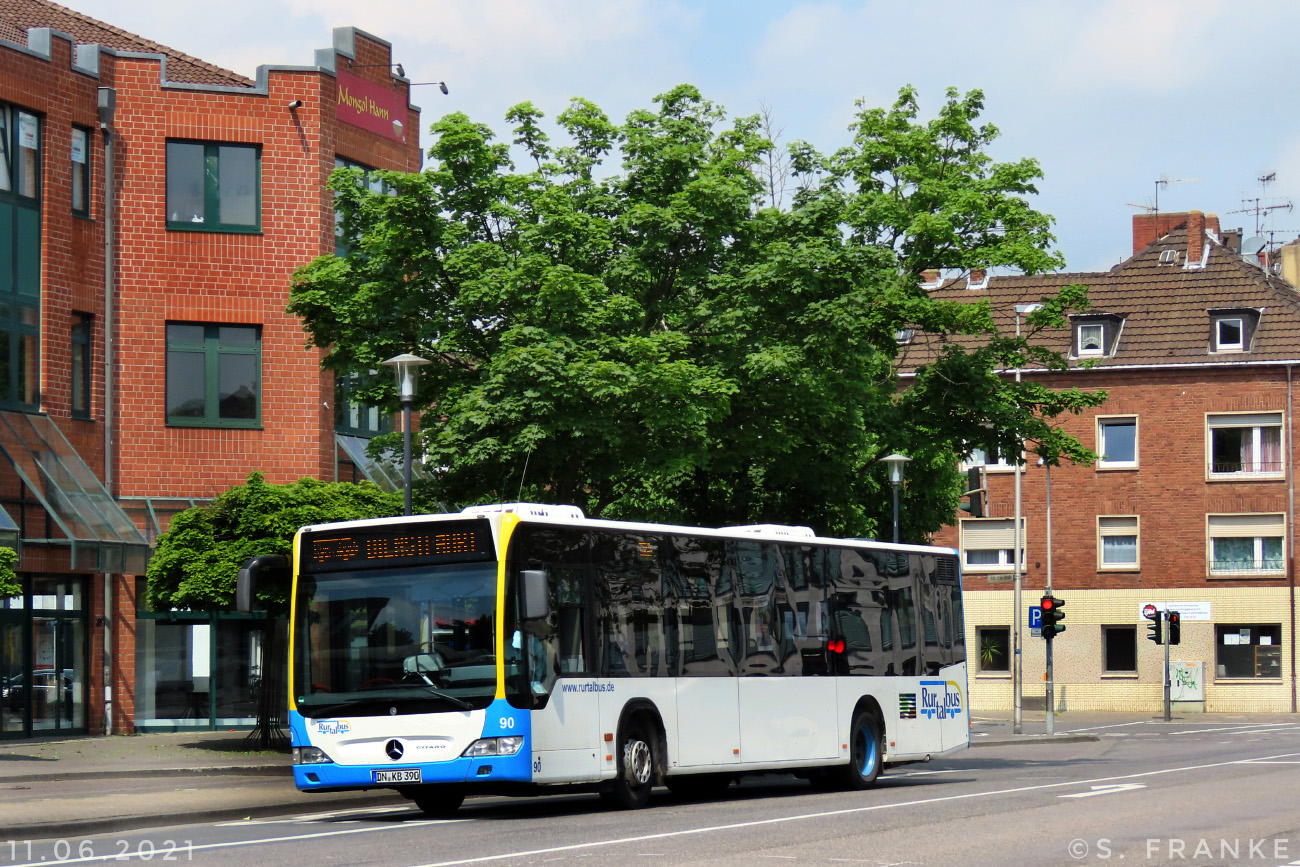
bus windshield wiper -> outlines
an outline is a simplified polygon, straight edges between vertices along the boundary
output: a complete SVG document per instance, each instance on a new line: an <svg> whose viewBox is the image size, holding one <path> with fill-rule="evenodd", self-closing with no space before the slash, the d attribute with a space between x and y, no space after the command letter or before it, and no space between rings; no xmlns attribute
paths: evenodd
<svg viewBox="0 0 1300 867"><path fill-rule="evenodd" d="M469 702L456 696L444 693L428 682L428 678L423 678L426 680L426 684L402 684L403 688L417 688L432 696L445 700L463 710L469 710L473 709L473 705Z"/></svg>

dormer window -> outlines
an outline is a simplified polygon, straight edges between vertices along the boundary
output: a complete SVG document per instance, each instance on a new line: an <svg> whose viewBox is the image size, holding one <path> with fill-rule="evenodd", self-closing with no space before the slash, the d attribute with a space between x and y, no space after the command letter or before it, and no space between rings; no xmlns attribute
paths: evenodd
<svg viewBox="0 0 1300 867"><path fill-rule="evenodd" d="M1243 349L1243 330L1241 318L1225 318L1217 321L1216 326L1217 331L1216 342L1218 351L1239 351Z"/></svg>
<svg viewBox="0 0 1300 867"><path fill-rule="evenodd" d="M894 337L897 344L902 345L906 345L912 343L915 337L915 330L911 328L904 328L895 332Z"/></svg>
<svg viewBox="0 0 1300 867"><path fill-rule="evenodd" d="M1109 313L1088 313L1071 316L1072 330L1071 357L1083 359L1105 357L1114 355L1120 336L1124 320L1120 315Z"/></svg>
<svg viewBox="0 0 1300 867"><path fill-rule="evenodd" d="M1102 355L1104 351L1104 326L1098 322L1094 324L1081 324L1078 329L1079 339L1079 355Z"/></svg>
<svg viewBox="0 0 1300 867"><path fill-rule="evenodd" d="M1236 353L1249 351L1263 310L1252 308L1220 308L1208 310L1211 322L1210 353Z"/></svg>

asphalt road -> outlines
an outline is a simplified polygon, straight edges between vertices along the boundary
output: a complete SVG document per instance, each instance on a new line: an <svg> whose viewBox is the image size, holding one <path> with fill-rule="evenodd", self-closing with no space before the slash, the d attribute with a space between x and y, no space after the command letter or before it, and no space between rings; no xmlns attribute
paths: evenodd
<svg viewBox="0 0 1300 867"><path fill-rule="evenodd" d="M659 791L646 811L609 811L595 796L470 800L454 820L430 821L413 809L387 806L280 818L182 826L97 837L0 843L0 865L161 862L218 865L276 864L423 865L727 865L807 864L920 865L1090 864L1163 865L1276 865L1300 863L1300 722L1224 724L1150 721L1095 728L1096 742L1013 744L972 749L950 759L892 769L870 792L821 794L795 778L772 776L750 780L716 801L688 802Z"/></svg>

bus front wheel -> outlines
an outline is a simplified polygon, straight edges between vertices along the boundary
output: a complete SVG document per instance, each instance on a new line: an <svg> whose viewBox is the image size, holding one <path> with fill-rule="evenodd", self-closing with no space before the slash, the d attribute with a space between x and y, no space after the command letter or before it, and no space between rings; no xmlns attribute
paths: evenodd
<svg viewBox="0 0 1300 867"><path fill-rule="evenodd" d="M628 725L619 742L617 775L608 789L603 792L609 802L620 809L636 809L646 806L656 777L656 757L653 730L643 722L637 721Z"/></svg>
<svg viewBox="0 0 1300 867"><path fill-rule="evenodd" d="M453 815L461 806L465 798L465 794L463 790L452 788L432 788L410 795L411 800L422 812L431 817L445 817Z"/></svg>
<svg viewBox="0 0 1300 867"><path fill-rule="evenodd" d="M850 764L835 769L838 782L842 788L853 790L867 789L874 784L882 768L883 760L883 741L880 724L874 715L864 712L858 712L853 719L850 731Z"/></svg>

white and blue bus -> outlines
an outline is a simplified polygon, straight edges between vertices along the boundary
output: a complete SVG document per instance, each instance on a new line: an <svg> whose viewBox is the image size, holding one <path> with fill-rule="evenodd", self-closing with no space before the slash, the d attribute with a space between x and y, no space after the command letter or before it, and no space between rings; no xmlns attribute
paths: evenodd
<svg viewBox="0 0 1300 867"><path fill-rule="evenodd" d="M573 507L512 504L469 508L462 513L371 520L303 527L296 536L293 556L289 691L295 783L304 791L385 788L398 790L429 815L449 815L472 793L532 794L591 787L621 808L643 807L656 784L689 795L717 794L742 773L792 771L823 787L862 788L872 785L886 764L924 760L968 747L967 686L959 558L955 550L818 537L807 528L766 525L715 529L592 520Z"/></svg>

